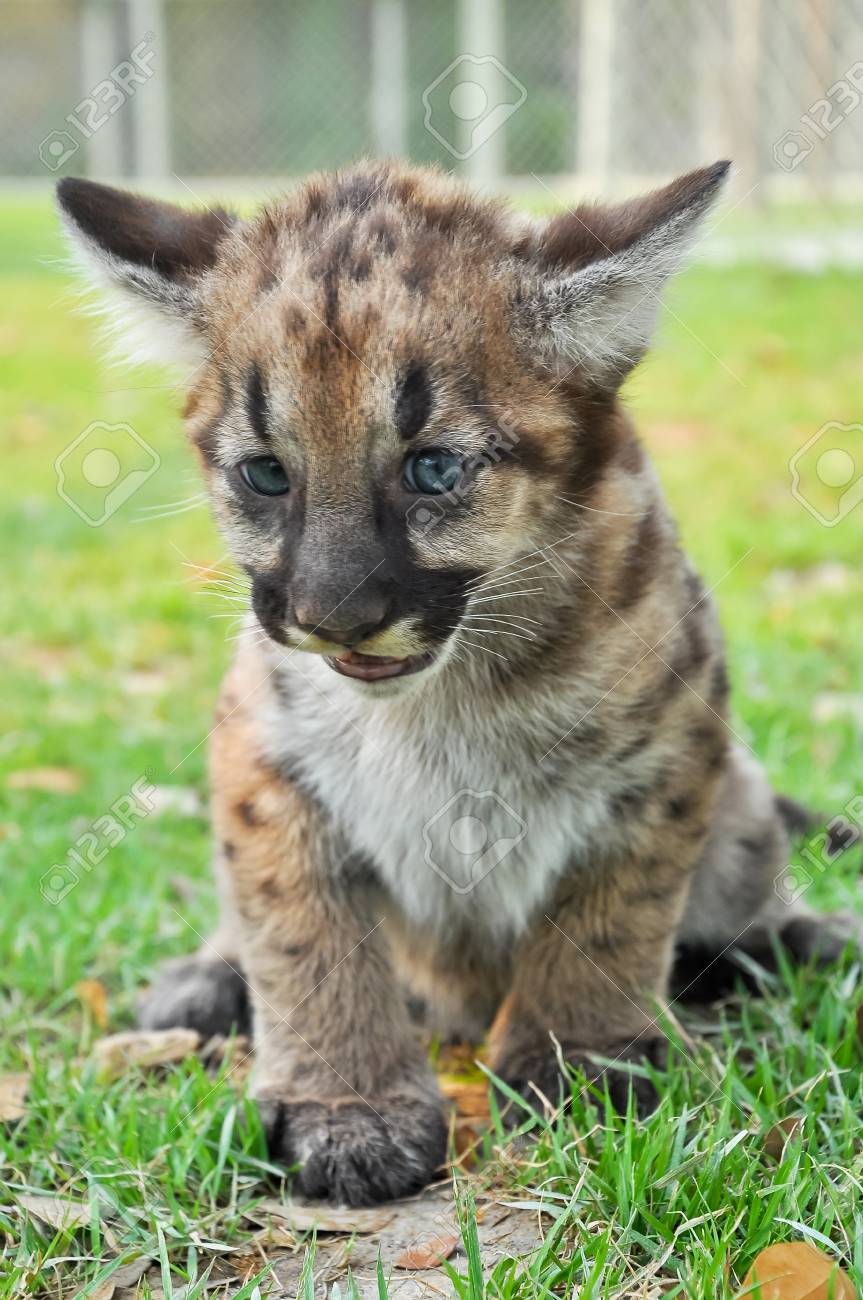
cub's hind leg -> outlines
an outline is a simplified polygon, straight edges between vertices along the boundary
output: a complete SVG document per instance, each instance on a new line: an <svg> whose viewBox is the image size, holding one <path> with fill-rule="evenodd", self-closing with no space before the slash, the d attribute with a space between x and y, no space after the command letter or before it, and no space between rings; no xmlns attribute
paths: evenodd
<svg viewBox="0 0 863 1300"><path fill-rule="evenodd" d="M204 1039L216 1034L251 1033L251 1018L247 986L240 964L237 927L224 860L225 853L231 852L233 846L227 843L217 852L214 868L218 885L220 916L218 930L193 955L166 962L153 985L144 995L139 1005L139 1023L145 1029L189 1028L197 1030Z"/></svg>
<svg viewBox="0 0 863 1300"><path fill-rule="evenodd" d="M849 942L863 943L863 921L846 913L820 914L808 905L787 869L793 840L807 829L808 816L803 809L774 793L761 766L741 747L732 748L714 812L710 834L696 869L679 934L672 980L672 994L695 1001L708 1001L731 990L738 979L751 983L735 953L744 952L768 970L776 967L775 945L779 944L794 962L826 964L837 959Z"/></svg>

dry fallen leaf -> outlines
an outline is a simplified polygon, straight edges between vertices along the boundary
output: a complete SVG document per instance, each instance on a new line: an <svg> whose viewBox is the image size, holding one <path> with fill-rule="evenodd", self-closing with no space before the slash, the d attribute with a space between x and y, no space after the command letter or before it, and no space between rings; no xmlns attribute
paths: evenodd
<svg viewBox="0 0 863 1300"><path fill-rule="evenodd" d="M427 1240L413 1244L399 1255L394 1262L396 1267L411 1270L424 1270L434 1268L450 1257L460 1242L460 1235L456 1233L451 1234L435 1233Z"/></svg>
<svg viewBox="0 0 863 1300"><path fill-rule="evenodd" d="M268 1220L274 1221L277 1227L286 1228L294 1232L305 1232L315 1228L320 1232L368 1234L378 1232L388 1225L394 1217L394 1211L383 1209L344 1208L318 1204L304 1204L289 1200L284 1202L266 1197L245 1214L254 1221L266 1224Z"/></svg>
<svg viewBox="0 0 863 1300"><path fill-rule="evenodd" d="M76 983L74 991L91 1015L96 1025L102 1030L108 1026L108 1003L107 992L104 986L99 980L85 979Z"/></svg>
<svg viewBox="0 0 863 1300"><path fill-rule="evenodd" d="M766 1154L777 1161L781 1161L784 1157L786 1148L789 1143L800 1135L803 1122L800 1117L790 1117L780 1121L771 1127L764 1136L763 1147Z"/></svg>
<svg viewBox="0 0 863 1300"><path fill-rule="evenodd" d="M107 1280L87 1293L87 1300L111 1300L114 1295L117 1285L113 1278Z"/></svg>
<svg viewBox="0 0 863 1300"><path fill-rule="evenodd" d="M13 1073L0 1076L0 1122L10 1122L23 1118L26 1113L24 1102L29 1083L29 1073Z"/></svg>
<svg viewBox="0 0 863 1300"><path fill-rule="evenodd" d="M80 773L72 769L60 767L44 767L14 771L8 775L6 784L9 788L19 790L35 790L60 794L72 794L81 789L82 778Z"/></svg>
<svg viewBox="0 0 863 1300"><path fill-rule="evenodd" d="M48 1195L19 1194L17 1198L19 1206L32 1216L48 1227L57 1230L68 1231L87 1226L90 1222L91 1212L89 1205L64 1198Z"/></svg>
<svg viewBox="0 0 863 1300"><path fill-rule="evenodd" d="M115 1270L109 1281L118 1289L134 1286L148 1269L153 1261L149 1256L140 1256Z"/></svg>
<svg viewBox="0 0 863 1300"><path fill-rule="evenodd" d="M101 1077L109 1079L118 1077L129 1069L136 1067L144 1069L157 1067L181 1061L196 1051L201 1041L200 1034L196 1030L178 1028L158 1031L132 1031L111 1035L98 1041L93 1047L93 1057Z"/></svg>
<svg viewBox="0 0 863 1300"><path fill-rule="evenodd" d="M438 1083L443 1095L453 1103L459 1116L476 1120L490 1120L490 1114L487 1082L467 1082L457 1078L438 1077Z"/></svg>
<svg viewBox="0 0 863 1300"><path fill-rule="evenodd" d="M758 1255L745 1279L743 1290L760 1286L760 1300L857 1300L857 1295L848 1277L831 1258L808 1242L798 1241L776 1244L767 1248Z"/></svg>

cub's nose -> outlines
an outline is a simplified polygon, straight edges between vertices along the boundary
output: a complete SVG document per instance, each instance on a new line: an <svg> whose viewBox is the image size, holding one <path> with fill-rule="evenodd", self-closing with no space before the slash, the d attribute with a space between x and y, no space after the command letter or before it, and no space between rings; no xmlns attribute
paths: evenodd
<svg viewBox="0 0 863 1300"><path fill-rule="evenodd" d="M386 610L369 611L361 622L350 619L339 620L335 617L328 617L326 622L316 622L310 611L301 608L296 610L295 618L296 624L304 633L315 635L323 640L348 647L352 647L383 629L388 622L388 614Z"/></svg>

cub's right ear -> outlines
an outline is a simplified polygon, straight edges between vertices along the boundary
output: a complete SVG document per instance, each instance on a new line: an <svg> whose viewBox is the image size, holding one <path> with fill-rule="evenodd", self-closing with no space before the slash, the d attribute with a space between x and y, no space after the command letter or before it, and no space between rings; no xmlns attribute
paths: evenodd
<svg viewBox="0 0 863 1300"><path fill-rule="evenodd" d="M107 292L107 311L123 336L122 352L134 362L152 360L197 365L206 355L202 314L202 280L216 261L218 248L238 220L220 208L194 212L90 181L65 177L57 186L57 201L75 258L92 286Z"/></svg>

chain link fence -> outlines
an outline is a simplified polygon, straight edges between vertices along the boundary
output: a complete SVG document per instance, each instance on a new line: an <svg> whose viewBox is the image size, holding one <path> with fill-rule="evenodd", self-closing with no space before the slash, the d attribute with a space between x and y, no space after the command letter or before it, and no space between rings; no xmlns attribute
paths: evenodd
<svg viewBox="0 0 863 1300"><path fill-rule="evenodd" d="M489 185L564 181L605 191L663 177L724 155L735 159L741 195L760 201L786 193L820 201L861 197L863 187L863 0L0 0L0 111L0 176L24 178L67 172L153 181L207 177L255 179L284 178L346 162L362 153L394 153L460 170Z"/></svg>

